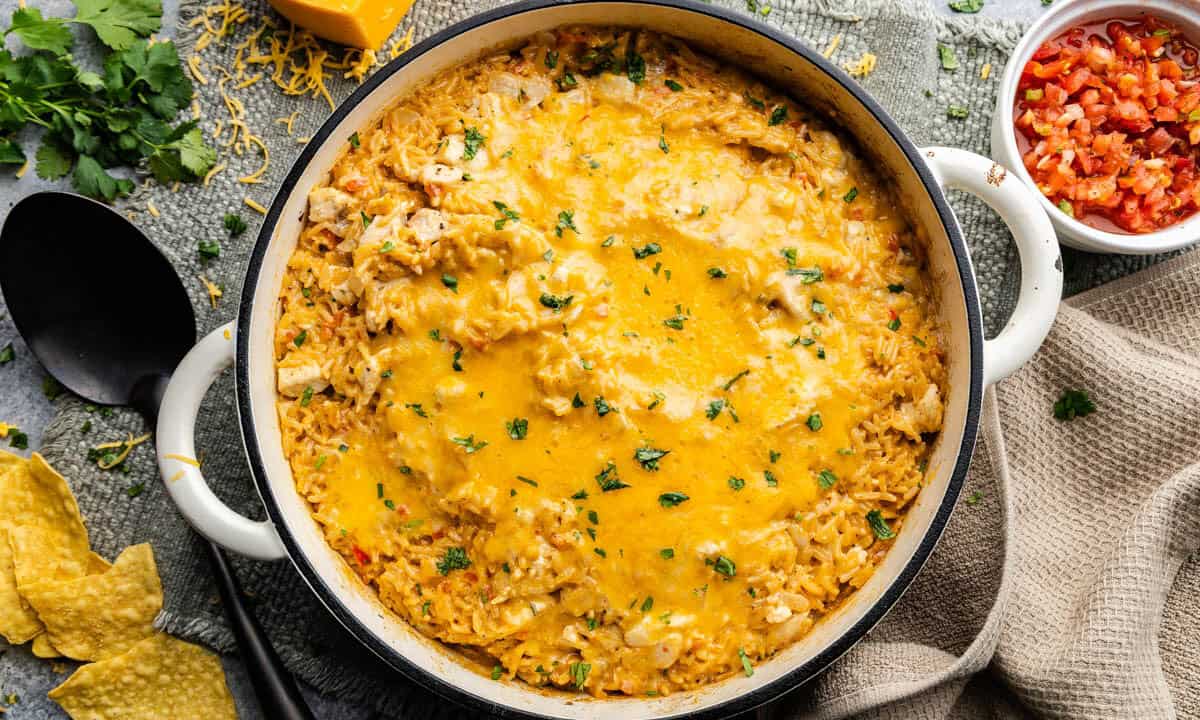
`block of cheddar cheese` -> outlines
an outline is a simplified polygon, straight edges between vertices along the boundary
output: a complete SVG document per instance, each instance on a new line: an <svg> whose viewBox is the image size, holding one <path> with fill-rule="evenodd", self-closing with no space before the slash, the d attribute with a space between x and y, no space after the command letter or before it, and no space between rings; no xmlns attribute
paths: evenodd
<svg viewBox="0 0 1200 720"><path fill-rule="evenodd" d="M320 37L345 45L362 48L378 49L393 31L414 0L270 0L270 4L287 19Z"/></svg>

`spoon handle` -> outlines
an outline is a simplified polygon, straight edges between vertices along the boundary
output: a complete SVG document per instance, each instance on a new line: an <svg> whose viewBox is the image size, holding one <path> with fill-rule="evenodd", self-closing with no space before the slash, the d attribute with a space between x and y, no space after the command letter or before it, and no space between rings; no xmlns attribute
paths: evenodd
<svg viewBox="0 0 1200 720"><path fill-rule="evenodd" d="M208 553L217 581L218 589L263 715L270 720L314 720L290 673L283 665L253 614L248 611L242 599L242 590L222 549L213 542L204 539L203 543Z"/></svg>
<svg viewBox="0 0 1200 720"><path fill-rule="evenodd" d="M314 720L292 676L283 665L255 617L246 607L242 589L223 550L211 541L205 539L201 541L205 547L215 576L222 603L231 626L263 716L269 720ZM130 404L139 411L152 428L157 427L158 414L169 376L150 375L134 387Z"/></svg>

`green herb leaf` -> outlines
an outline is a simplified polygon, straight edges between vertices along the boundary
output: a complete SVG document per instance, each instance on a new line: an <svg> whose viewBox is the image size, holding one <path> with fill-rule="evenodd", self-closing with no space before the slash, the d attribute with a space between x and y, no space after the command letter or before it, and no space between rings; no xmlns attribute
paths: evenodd
<svg viewBox="0 0 1200 720"><path fill-rule="evenodd" d="M473 454L483 449L488 445L488 441L476 441L473 433L465 438L461 437L456 437L452 438L452 442L464 448L467 455Z"/></svg>
<svg viewBox="0 0 1200 720"><path fill-rule="evenodd" d="M1097 410L1097 406L1089 397L1086 391L1067 389L1053 407L1053 415L1057 420L1068 421L1091 414Z"/></svg>
<svg viewBox="0 0 1200 720"><path fill-rule="evenodd" d="M549 50L546 55L544 61L545 66L549 69L553 69L557 66L559 54L557 51Z"/></svg>
<svg viewBox="0 0 1200 720"><path fill-rule="evenodd" d="M664 320L663 325L670 328L681 331L684 329L684 324L687 319L683 314L677 314Z"/></svg>
<svg viewBox="0 0 1200 720"><path fill-rule="evenodd" d="M749 369L744 369L738 373L721 387L726 391L730 391L734 384L751 373Z"/></svg>
<svg viewBox="0 0 1200 720"><path fill-rule="evenodd" d="M1074 208L1070 201L1061 198L1057 204L1058 209L1069 217L1075 218Z"/></svg>
<svg viewBox="0 0 1200 720"><path fill-rule="evenodd" d="M657 243L651 242L640 248L631 248L635 259L643 259L649 256L661 253L663 248Z"/></svg>
<svg viewBox="0 0 1200 720"><path fill-rule="evenodd" d="M666 560L673 559L675 555L675 552L673 548L662 548L659 552L661 558Z"/></svg>
<svg viewBox="0 0 1200 720"><path fill-rule="evenodd" d="M834 486L837 482L837 477L830 469L823 469L818 474L818 484L821 489L828 489Z"/></svg>
<svg viewBox="0 0 1200 720"><path fill-rule="evenodd" d="M942 69L948 71L955 71L959 66L958 61L953 49L949 46L939 43L937 43L937 50Z"/></svg>
<svg viewBox="0 0 1200 720"><path fill-rule="evenodd" d="M807 285L822 281L824 277L822 269L818 266L810 268L788 268L787 275L800 277L802 284Z"/></svg>
<svg viewBox="0 0 1200 720"><path fill-rule="evenodd" d="M629 80L636 84L640 84L645 80L646 64L644 58L638 54L631 43L626 55L626 74Z"/></svg>
<svg viewBox="0 0 1200 720"><path fill-rule="evenodd" d="M584 688L588 675L591 669L591 664L580 662L574 662L569 665L569 672L575 687L578 689ZM603 551L598 552L603 556Z"/></svg>
<svg viewBox="0 0 1200 720"><path fill-rule="evenodd" d="M666 492L659 495L658 500L659 504L664 508L669 508L674 507L690 499L688 495L678 492ZM672 550L672 556L674 554Z"/></svg>
<svg viewBox="0 0 1200 720"><path fill-rule="evenodd" d="M866 518L868 523L876 537L881 540L888 540L894 538L895 534L883 517L880 510L876 509L867 513Z"/></svg>
<svg viewBox="0 0 1200 720"><path fill-rule="evenodd" d="M0 348L0 365L11 363L15 358L15 352L13 344L10 342L2 348Z"/></svg>
<svg viewBox="0 0 1200 720"><path fill-rule="evenodd" d="M598 396L593 400L594 407L598 416L603 417L608 414L617 412L616 408L609 403L603 396Z"/></svg>
<svg viewBox="0 0 1200 720"><path fill-rule="evenodd" d="M555 228L556 237L563 237L564 231L568 229L578 234L579 230L574 223L574 210L563 210L558 213L557 222Z"/></svg>
<svg viewBox="0 0 1200 720"><path fill-rule="evenodd" d="M160 0L74 0L77 10L72 22L86 24L92 27L101 41L107 46L116 50L128 49L138 37L145 37L159 30L161 26L162 6Z"/></svg>
<svg viewBox="0 0 1200 720"><path fill-rule="evenodd" d="M626 488L631 487L620 479L616 465L611 461L594 477L603 492L609 492Z"/></svg>
<svg viewBox="0 0 1200 720"><path fill-rule="evenodd" d="M232 238L241 235L247 228L247 224L239 215L232 213L225 213L223 220L223 226Z"/></svg>
<svg viewBox="0 0 1200 720"><path fill-rule="evenodd" d="M734 476L730 476L727 481L728 486L735 491L740 491L745 487L746 481L742 478Z"/></svg>
<svg viewBox="0 0 1200 720"><path fill-rule="evenodd" d="M464 548L455 546L447 549L441 559L436 563L436 567L439 573L444 576L448 575L451 571L465 569L471 566L471 562Z"/></svg>
<svg viewBox="0 0 1200 720"><path fill-rule="evenodd" d="M716 572L720 573L728 578L733 578L736 574L736 564L729 558L723 555L718 555L715 560L706 561L707 564L711 564Z"/></svg>
<svg viewBox="0 0 1200 720"><path fill-rule="evenodd" d="M781 124L787 120L788 114L787 106L781 105L774 108L769 118L768 123L769 126L775 126Z"/></svg>
<svg viewBox="0 0 1200 720"><path fill-rule="evenodd" d="M969 111L967 107L952 104L947 107L947 116L954 119L966 119L969 115Z"/></svg>
<svg viewBox="0 0 1200 720"><path fill-rule="evenodd" d="M487 138L475 127L465 129L464 140L464 159L469 161L475 158L478 152L484 145Z"/></svg>
<svg viewBox="0 0 1200 720"><path fill-rule="evenodd" d="M528 419L522 418L515 418L511 421L506 421L505 426L509 437L514 440L522 440L526 438L528 431Z"/></svg>
<svg viewBox="0 0 1200 720"><path fill-rule="evenodd" d="M823 426L823 422L819 412L814 412L807 417L806 424L810 430L815 432L821 430Z"/></svg>
<svg viewBox="0 0 1200 720"><path fill-rule="evenodd" d="M722 399L717 399L710 402L706 411L706 417L711 421L716 419L724 408L726 400Z"/></svg>
<svg viewBox="0 0 1200 720"><path fill-rule="evenodd" d="M984 4L984 0L956 0L948 3L949 8L955 12L972 14L977 13L981 10Z"/></svg>
<svg viewBox="0 0 1200 720"><path fill-rule="evenodd" d="M752 665L746 653L743 648L739 648L738 653L743 669L745 676L749 677L753 676L754 672Z"/></svg>
<svg viewBox="0 0 1200 720"><path fill-rule="evenodd" d="M634 458L646 471L657 471L659 468L659 461L671 452L669 451L655 448L648 446L644 446L637 449L634 454Z"/></svg>
<svg viewBox="0 0 1200 720"><path fill-rule="evenodd" d="M542 305L557 312L569 306L573 299L573 295L562 296L558 296L546 293L542 293L539 299Z"/></svg>
<svg viewBox="0 0 1200 720"><path fill-rule="evenodd" d="M442 284L453 292L457 294L458 290L458 279L453 275L442 273L441 280Z"/></svg>
<svg viewBox="0 0 1200 720"><path fill-rule="evenodd" d="M218 258L220 254L220 244L216 241L202 240L198 242L198 253L202 259L210 260Z"/></svg>
<svg viewBox="0 0 1200 720"><path fill-rule="evenodd" d="M503 674L503 670L502 666L498 665L494 665L491 672L491 679L494 681L499 680Z"/></svg>
<svg viewBox="0 0 1200 720"><path fill-rule="evenodd" d="M844 202L849 203L854 201L858 195L858 191L857 187L852 187L843 197Z"/></svg>
<svg viewBox="0 0 1200 720"><path fill-rule="evenodd" d="M728 277L726 271L721 268L717 267L709 267L707 271L708 276L713 279L723 279Z"/></svg>
<svg viewBox="0 0 1200 720"><path fill-rule="evenodd" d="M679 92L684 89L683 85L672 79L667 79L664 81L664 85L674 92Z"/></svg>
<svg viewBox="0 0 1200 720"><path fill-rule="evenodd" d="M349 136L348 140L351 146L356 149L360 148L361 142L358 133L354 132Z"/></svg>
<svg viewBox="0 0 1200 720"><path fill-rule="evenodd" d="M13 13L8 32L17 35L28 48L36 50L45 50L56 55L64 55L73 43L73 38L63 19L57 18L44 19L39 9L30 7L16 9Z"/></svg>

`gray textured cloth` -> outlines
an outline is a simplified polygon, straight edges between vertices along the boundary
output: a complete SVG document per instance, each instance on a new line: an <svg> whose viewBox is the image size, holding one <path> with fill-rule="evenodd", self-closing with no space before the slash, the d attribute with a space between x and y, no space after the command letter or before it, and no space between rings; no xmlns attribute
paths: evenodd
<svg viewBox="0 0 1200 720"><path fill-rule="evenodd" d="M966 494L980 489L982 500L956 514L946 537L911 591L877 630L828 674L776 708L786 718L809 710L823 717L845 716L928 689L913 700L876 712L897 717L996 714L1029 710L1068 717L1133 715L1134 703L1114 705L1114 700L1144 698L1137 715L1169 716L1153 643L1163 592L1188 546L1186 532L1173 536L1153 505L1179 498L1151 492L1172 477L1163 465L1131 463L1141 455L1146 417L1095 416L1068 429L1080 437L1048 434L1043 415L1072 367L1111 384L1095 388L1104 411L1121 409L1127 379L1072 342L1051 343L1060 355L1042 354L1035 367L999 390L1009 449L1020 448L1026 465L1038 457L1060 462L1063 449L1088 440L1082 429L1103 426L1125 440L1094 449L1074 469L1100 468L1093 454L1121 450L1098 488L1121 489L1120 495L1067 495L1075 514L1053 518L1094 520L1087 535L1071 524L1047 527L1037 522L1058 486L1058 466L1030 468L1009 454L1008 470L1041 483L1013 483L1011 498L990 485L1006 468L994 397L986 405L992 419ZM986 152L990 111L1003 61L1020 34L1020 26L977 17L940 19L923 0L785 0L765 20L823 50L836 34L844 37L833 61L848 64L868 50L879 57L879 68L862 81L916 139ZM230 319L258 218L240 203L246 193L264 204L301 147L275 119L300 110L293 135L312 134L329 111L322 101L284 96L267 81L233 93L247 105L247 122L271 145L272 164L261 185L247 187L234 180L259 166L257 153L221 155L228 168L207 187L186 185L176 193L153 185L123 206L174 262L192 295L202 332ZM98 551L109 557L133 542L152 541L162 573L167 604L161 624L173 633L225 650L233 646L196 540L169 502L147 448L132 455L130 476L103 474L83 459L87 445L142 430L137 418L125 411L96 421L90 435L79 432L87 414L78 402L63 401L58 417L46 433L45 455L71 479ZM290 668L322 690L373 704L389 715L418 718L465 715L394 675L344 634L286 563L236 562L258 616ZM242 458L230 380L217 382L203 408L197 437L207 477L217 494L248 516L262 515ZM1016 288L1015 258L1007 234L992 214L973 200L954 198L971 243L989 327L1002 325ZM1081 290L1150 263L1149 259L1066 254L1070 290ZM402 27L415 26L417 39L495 3L419 0ZM1134 592L1146 593L1145 615L1121 616L1114 627L1097 622L1107 608L1086 603L1090 596L1127 606ZM1196 648L1194 633L1175 636L1168 677L1184 683L1197 664L1175 660ZM214 83L198 87L206 131L224 114ZM229 241L219 225L224 212L238 212L251 222L250 233ZM954 47L962 67L954 74L939 70L936 47L939 41ZM223 285L227 295L214 310L196 276L202 272ZM222 241L221 258L201 267L195 244L205 239ZM1118 539L1129 536L1131 552L1161 536L1159 555L1123 555ZM1166 614L1195 612L1194 596L1175 592ZM944 107L951 102L971 108L966 122L948 119ZM1008 414L1009 403L1031 403L1029 424ZM1128 668L1137 688L1115 684L1114 668ZM347 96L354 83L340 80L329 86L335 100ZM213 45L203 57L228 62L232 52ZM183 24L194 17L198 5L190 0L180 9ZM147 491L131 500L125 488L144 480ZM257 24L254 19L234 29L235 43ZM255 17L269 12L261 2L246 3ZM979 80L981 66L993 63L991 80ZM162 212L157 218L144 211L147 198ZM1085 312L1068 310L1063 318L1088 320ZM999 581L1002 558L1015 570ZM1134 343L1115 331L1103 341ZM1162 387L1148 384L1145 393L1162 395ZM1050 549L1049 558L1026 551ZM1005 600L989 615L998 595Z"/></svg>

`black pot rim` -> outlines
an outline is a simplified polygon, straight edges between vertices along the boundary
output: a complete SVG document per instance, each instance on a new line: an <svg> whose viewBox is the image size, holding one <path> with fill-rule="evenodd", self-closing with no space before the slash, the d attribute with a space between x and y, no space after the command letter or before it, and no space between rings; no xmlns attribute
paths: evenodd
<svg viewBox="0 0 1200 720"><path fill-rule="evenodd" d="M900 572L864 616L819 654L770 682L698 712L682 711L672 718L722 718L747 711L783 696L816 677L870 631L902 596L932 552L948 522L963 485L976 440L983 387L982 372L983 331L978 293L964 238L944 194L916 146L888 113L870 95L838 68L802 42L745 15L694 0L574 0L570 4L637 4L673 8L709 16L754 32L782 46L821 69L848 92L875 118L901 149L927 191L952 246L965 300L970 346L970 383L962 443L943 499L925 535ZM271 489L260 449L250 402L249 351L251 338L249 320L262 267L283 207L319 148L324 145L338 124L383 82L432 49L461 34L500 19L565 4L559 0L524 0L471 16L422 41L367 79L345 102L338 106L301 152L274 197L251 254L238 309L236 333L235 390L243 442L257 489L294 566L322 603L351 635L410 681L468 709L505 718L548 719L552 717L504 706L468 691L419 666L382 641L358 620L313 566L289 531Z"/></svg>

